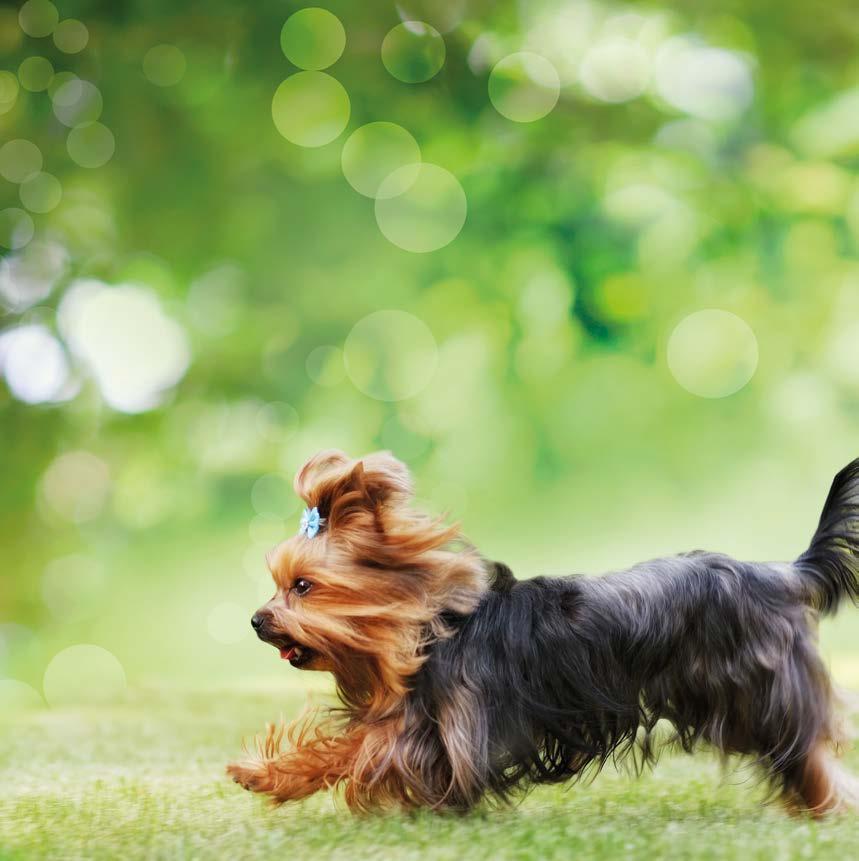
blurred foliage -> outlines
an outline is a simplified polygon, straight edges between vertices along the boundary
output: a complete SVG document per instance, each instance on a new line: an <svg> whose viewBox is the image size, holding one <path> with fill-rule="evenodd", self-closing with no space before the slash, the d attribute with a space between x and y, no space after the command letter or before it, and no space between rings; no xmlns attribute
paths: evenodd
<svg viewBox="0 0 859 861"><path fill-rule="evenodd" d="M859 409L859 22L853 0L833 0L818 12L799 0L626 4L572 0L324 3L346 28L345 52L326 72L345 87L352 105L347 128L324 147L304 148L286 141L272 122L272 97L281 82L298 72L281 51L280 29L300 2L58 2L59 18L83 21L90 37L83 51L65 54L51 37L23 33L17 3L0 7L0 68L25 79L43 67L20 64L35 55L97 87L116 150L101 167L83 168L57 106L58 95L0 82L0 142L30 140L63 190L59 206L31 214L36 237L6 257L40 268L52 253L61 257L45 295L0 306L2 333L33 325L56 340L36 341L20 380L45 368L39 344L58 344L71 379L58 397L27 404L0 382L0 671L37 679L54 650L78 641L106 644L134 676L169 674L181 664L241 668L254 643L235 648L230 607L253 608L264 590L263 548L296 527L288 476L315 449L333 445L356 454L386 446L414 466L422 499L459 517L487 553L556 570L630 563L638 553L671 552L699 543L738 553L787 557L803 548L833 470L858 453ZM467 198L467 220L453 242L428 253L406 252L381 233L372 201L355 192L340 169L343 144L355 128L377 121L397 123L416 139L424 159L456 176ZM727 311L749 324L757 354L734 394L704 399L677 382L699 358L683 352L669 365L670 335L687 315L707 308ZM523 49L545 56L559 72L560 97L552 112L532 122L510 121L490 101L488 83L495 62ZM404 18L434 23L445 43L444 66L425 83L406 83L391 75L379 55L383 39ZM163 364L156 398L127 408L109 375L137 336L151 353L140 373ZM59 582L51 563L71 555L87 592L73 621L44 593ZM106 316L77 344L71 290L89 278ZM745 359L721 341L705 372L730 388ZM355 325L379 310L403 311L373 342L349 346ZM0 210L22 209L20 183L0 178ZM389 386L397 401L366 394L362 361ZM109 307L120 284L136 311L114 325ZM418 351L413 318L427 327L437 348Z"/></svg>

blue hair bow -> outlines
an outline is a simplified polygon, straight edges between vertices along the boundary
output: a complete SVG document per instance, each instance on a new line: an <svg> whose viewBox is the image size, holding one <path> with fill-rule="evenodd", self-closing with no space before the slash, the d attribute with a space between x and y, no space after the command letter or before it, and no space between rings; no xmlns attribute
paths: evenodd
<svg viewBox="0 0 859 861"><path fill-rule="evenodd" d="M317 507L311 509L305 508L302 514L300 523L299 534L302 534L309 538L315 537L318 533L324 520L319 514Z"/></svg>

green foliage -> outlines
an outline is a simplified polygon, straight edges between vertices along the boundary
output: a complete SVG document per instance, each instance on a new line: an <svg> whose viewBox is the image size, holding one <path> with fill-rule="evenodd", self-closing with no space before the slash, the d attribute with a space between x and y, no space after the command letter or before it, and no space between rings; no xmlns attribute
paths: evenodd
<svg viewBox="0 0 859 861"><path fill-rule="evenodd" d="M859 411L859 208L856 50L859 26L851 0L832 1L820 15L796 0L748 3L474 2L325 3L346 32L345 48L332 16L304 18L282 35L298 3L58 2L59 31L44 0L0 9L0 238L11 245L0 266L0 674L40 687L53 654L75 643L93 643L117 653L131 682L197 675L223 680L266 671L245 622L268 589L263 551L296 528L298 505L289 488L291 473L317 448L392 449L415 469L421 502L462 519L466 531L488 555L508 560L520 575L622 566L645 556L703 546L758 558L790 558L804 549L834 470L857 454ZM344 175L341 154L357 128L383 122L400 126L384 138L354 138ZM435 28L400 28L383 58L384 37L402 22L396 8ZM414 174L397 160L417 148L433 170ZM858 644L846 637L838 651L848 663ZM284 80L288 97L271 106Z"/></svg>

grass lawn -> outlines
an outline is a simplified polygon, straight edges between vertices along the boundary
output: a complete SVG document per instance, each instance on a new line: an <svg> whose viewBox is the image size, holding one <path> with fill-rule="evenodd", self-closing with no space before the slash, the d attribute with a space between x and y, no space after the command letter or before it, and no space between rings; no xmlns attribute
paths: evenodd
<svg viewBox="0 0 859 861"><path fill-rule="evenodd" d="M320 796L298 805L275 809L226 780L222 766L238 752L240 737L261 729L266 719L278 716L273 694L256 691L182 694L163 691L134 692L126 704L109 709L51 709L0 717L0 857L11 859L156 858L434 859L657 858L755 859L855 857L859 843L859 817L843 817L824 823L786 816L776 806L761 806L761 791L746 769L724 775L712 756L667 756L655 771L637 779L613 772L604 773L590 786L538 788L520 806L465 816L400 815L354 818L336 805L330 796ZM297 691L280 702L286 715L298 711L305 695ZM859 772L859 756L853 754L851 765Z"/></svg>

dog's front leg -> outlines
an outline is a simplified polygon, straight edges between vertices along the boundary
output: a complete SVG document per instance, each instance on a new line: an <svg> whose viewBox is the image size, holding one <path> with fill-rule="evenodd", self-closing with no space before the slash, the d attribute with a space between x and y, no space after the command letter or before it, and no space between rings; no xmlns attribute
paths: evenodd
<svg viewBox="0 0 859 861"><path fill-rule="evenodd" d="M349 768L349 753L355 748L345 737L337 738L318 735L290 750L281 753L280 748L285 728L268 725L265 740L258 740L256 754L251 754L244 760L230 764L226 772L245 789L270 795L276 803L299 800L321 790L330 788L346 776Z"/></svg>

